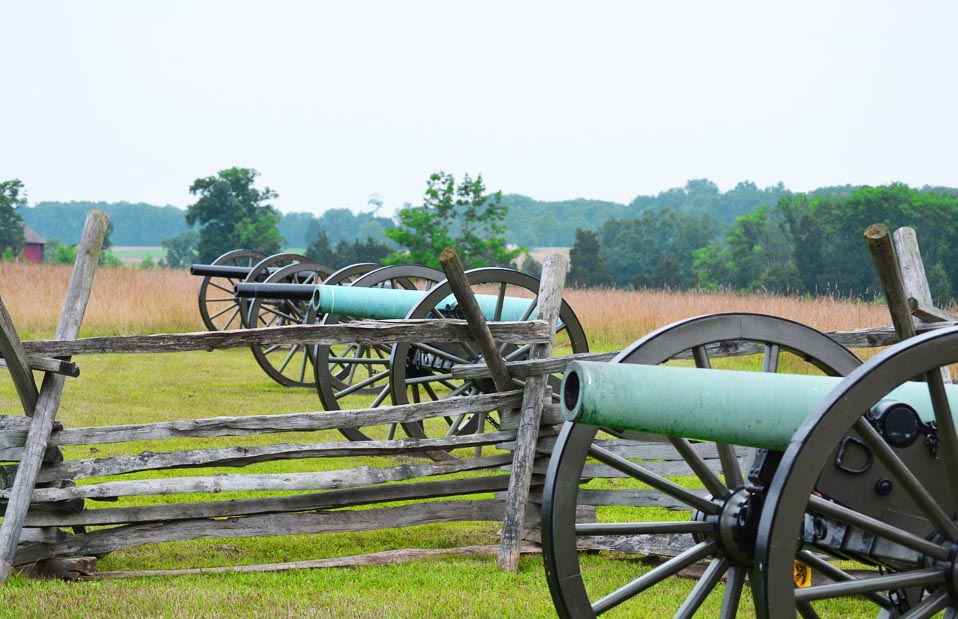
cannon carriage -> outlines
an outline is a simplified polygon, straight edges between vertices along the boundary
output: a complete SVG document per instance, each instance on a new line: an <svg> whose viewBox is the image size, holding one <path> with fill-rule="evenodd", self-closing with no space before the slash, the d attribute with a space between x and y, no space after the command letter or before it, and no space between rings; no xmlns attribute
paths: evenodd
<svg viewBox="0 0 958 619"><path fill-rule="evenodd" d="M484 362L479 350L467 343L423 343L319 345L311 348L316 387L325 411L416 403L496 391L489 378L458 378L453 368ZM277 286L245 282L235 285L236 297L302 302L311 293L311 303L304 320L328 325L367 319L410 319L437 320L461 318L456 297L440 271L417 265L396 265L365 273L347 286L290 284ZM494 267L470 270L465 275L488 322L535 320L538 301L538 279L514 270ZM421 421L340 429L351 440L390 439L405 435L412 438L434 438L493 430L500 424L497 417L484 413L462 414L425 426ZM554 345L558 355L588 352L588 344L581 324L569 304L562 302ZM532 344L501 344L498 351L508 362L526 359ZM551 380L557 390L560 381L556 376Z"/></svg>
<svg viewBox="0 0 958 619"><path fill-rule="evenodd" d="M748 314L729 314L692 319L658 330L621 352L611 364L572 363L560 390L564 416L575 421L565 425L552 453L543 498L543 554L550 589L559 617L642 616L643 608L660 607L656 593L690 572L698 578L673 610L675 617L703 616L818 617L856 607L855 617L958 617L956 496L958 473L954 421L958 389L942 383L941 368L958 362L958 329L940 329L897 345L864 363L825 335L784 319ZM754 372L717 370L710 351L754 343ZM684 468L673 467L662 450L641 462L631 450L637 440L658 438L678 453ZM629 556L646 556L666 544L681 546L674 557L644 572ZM619 474L612 482L600 479L599 467ZM634 508L655 505L657 516Z"/></svg>

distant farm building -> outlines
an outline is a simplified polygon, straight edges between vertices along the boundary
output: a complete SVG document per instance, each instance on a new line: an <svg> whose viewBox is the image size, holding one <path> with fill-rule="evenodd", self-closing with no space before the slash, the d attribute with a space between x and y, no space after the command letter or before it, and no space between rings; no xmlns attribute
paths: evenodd
<svg viewBox="0 0 958 619"><path fill-rule="evenodd" d="M42 263L44 246L45 246L45 239L24 222L23 226L24 232L24 245L21 257L28 261L36 263Z"/></svg>

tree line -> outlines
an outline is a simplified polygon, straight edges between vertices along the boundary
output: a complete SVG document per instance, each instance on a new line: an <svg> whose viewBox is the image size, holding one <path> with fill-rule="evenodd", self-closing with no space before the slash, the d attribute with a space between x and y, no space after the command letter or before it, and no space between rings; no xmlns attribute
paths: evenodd
<svg viewBox="0 0 958 619"><path fill-rule="evenodd" d="M570 253L570 280L582 286L647 287L651 288L763 290L787 294L835 294L865 298L881 293L862 232L871 224L883 223L892 228L912 226L918 234L929 284L938 303L954 300L958 287L958 189L935 187L914 188L898 183L879 187L835 188L825 191L781 195L775 202L761 205L724 227L712 213L682 213L668 206L646 211L632 219L608 219L596 230L576 229L576 239Z"/></svg>
<svg viewBox="0 0 958 619"><path fill-rule="evenodd" d="M708 179L689 180L684 187L668 189L655 195L639 195L628 204L579 198L565 201L541 201L519 194L501 194L501 204L509 207L503 219L506 242L511 245L530 247L570 247L575 240L575 229L597 230L606 219L632 219L647 211L666 206L681 214L711 213L721 224L731 224L737 216L750 212L762 204L772 204L788 192L782 185L760 188L750 182L742 182L724 193ZM184 208L124 202L114 203L82 201L62 202L43 201L31 206L24 204L19 212L25 221L46 238L72 243L79 239L86 213L92 209L104 210L115 224L114 244L122 246L158 246L164 240L173 238L192 229L186 222ZM278 213L277 227L286 247L303 248L317 240L322 229L334 247L340 242L364 241L368 238L387 243L386 230L397 227L395 219L378 215L376 210L358 213L346 208L334 208L317 215L304 212ZM412 209L415 205L405 204L403 209Z"/></svg>

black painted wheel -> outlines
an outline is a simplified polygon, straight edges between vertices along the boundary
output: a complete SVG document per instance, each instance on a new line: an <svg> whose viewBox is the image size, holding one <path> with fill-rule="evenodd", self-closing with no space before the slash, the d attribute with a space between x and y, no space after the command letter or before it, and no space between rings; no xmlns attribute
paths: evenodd
<svg viewBox="0 0 958 619"><path fill-rule="evenodd" d="M738 615L751 566L750 547L754 539L754 517L749 515L750 500L741 468L754 454L741 447L658 437L636 433L612 432L587 425L566 423L551 457L544 491L542 520L543 556L549 586L559 618L580 619L600 616L691 617L698 611L727 619ZM756 314L720 314L681 321L647 335L621 352L612 362L623 363L693 365L718 370L724 367L770 372L797 371L844 375L860 364L853 354L818 331L788 320ZM719 356L716 346L737 346L756 343L753 354L733 359ZM677 578L685 569L701 569L698 582ZM661 599L675 599L677 587L684 598L680 605L666 608ZM674 556L650 569L656 555ZM752 609L741 607L746 616Z"/></svg>
<svg viewBox="0 0 958 619"><path fill-rule="evenodd" d="M208 330L213 331L242 328L245 318L242 314L243 307L234 295L234 285L245 279L238 277L206 276L201 281L198 293L199 310L202 321ZM242 249L228 252L218 257L212 264L219 266L232 266L250 269L265 257L263 253Z"/></svg>
<svg viewBox="0 0 958 619"><path fill-rule="evenodd" d="M253 345L251 350L257 362L267 375L280 384L289 387L315 387L315 374L313 370L314 346L301 344L278 344L269 346ZM316 314L312 309L309 301L299 300L281 300L256 298L249 301L249 313L246 324L253 328L281 326L299 324L313 324L318 322ZM317 285L323 283L332 271L329 267L311 262L296 262L270 272L264 283L271 284L296 284Z"/></svg>
<svg viewBox="0 0 958 619"><path fill-rule="evenodd" d="M394 346L391 354L389 387L393 404L406 404L496 391L491 379L455 379L448 372L454 365L482 363L481 355L473 346L466 344L400 344ZM488 321L520 320L534 320L540 280L532 276L510 269L492 267L467 271L466 276ZM412 422L403 425L408 436L416 438L438 438L446 436L471 434L495 429L500 421L495 414L480 413L433 419L426 422ZM563 300L552 351L555 357L588 351L588 343L580 322L570 306ZM436 319L463 318L456 313L448 311L445 306L454 300L448 283L443 282L435 287L405 318L412 319ZM527 359L532 345L503 344L498 349L507 362ZM551 380L554 391L558 390L560 379L554 376ZM523 384L517 381L517 389Z"/></svg>
<svg viewBox="0 0 958 619"><path fill-rule="evenodd" d="M374 408L389 402L389 361L392 345L388 343L373 345L351 343L337 346L320 345L315 348L316 387L324 409L328 411L361 408ZM396 288L427 291L445 277L441 271L420 265L395 265L380 268L358 277L350 286L385 288ZM395 423L382 426L343 428L339 431L350 440L390 439L397 437ZM351 321L354 317L331 314L322 317L322 324L334 324Z"/></svg>
<svg viewBox="0 0 958 619"><path fill-rule="evenodd" d="M262 259L251 267L249 273L243 281L247 283L264 283L274 273L285 267L294 264L311 262L305 256L293 253L277 253ZM237 299L241 312L242 328L250 328L249 320L250 314L249 310L251 303L249 299Z"/></svg>
<svg viewBox="0 0 958 619"><path fill-rule="evenodd" d="M845 378L796 432L771 484L760 521L756 557L765 575L757 588L758 615L765 618L819 617L838 604L861 606L857 616L955 619L958 615L958 529L954 516L958 501L958 448L955 437L955 387L942 385L940 369L958 361L958 332L955 328L929 332L885 350ZM792 572L796 559L809 566L822 580L799 590L793 582ZM910 414L897 412L895 427L890 429L889 402L907 402L921 414L922 424L903 424ZM831 555L845 560L840 569L822 559ZM859 452L857 464L848 464L847 451ZM872 407L885 399L880 409Z"/></svg>
<svg viewBox="0 0 958 619"><path fill-rule="evenodd" d="M382 268L382 265L375 263L356 263L358 264L349 265L333 272L322 282L327 285L346 285L351 283L360 277L375 270Z"/></svg>

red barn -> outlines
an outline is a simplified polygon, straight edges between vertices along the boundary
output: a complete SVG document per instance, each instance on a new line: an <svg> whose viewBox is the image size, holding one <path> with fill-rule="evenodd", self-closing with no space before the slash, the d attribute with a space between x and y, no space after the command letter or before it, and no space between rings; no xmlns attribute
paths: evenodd
<svg viewBox="0 0 958 619"><path fill-rule="evenodd" d="M24 234L24 245L21 257L26 260L37 264L42 263L45 240L38 233L25 223L23 224Z"/></svg>

